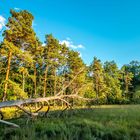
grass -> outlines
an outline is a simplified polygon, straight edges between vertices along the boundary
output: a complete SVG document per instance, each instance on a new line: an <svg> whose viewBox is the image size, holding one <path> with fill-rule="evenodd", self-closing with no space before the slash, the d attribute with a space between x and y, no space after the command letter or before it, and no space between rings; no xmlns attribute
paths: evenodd
<svg viewBox="0 0 140 140"><path fill-rule="evenodd" d="M9 121L14 122L20 125L21 127L20 129L10 128L9 126L3 125L0 124L0 140L95 140L131 140L140 140L140 105L105 105L103 106L99 106L93 107L90 109L83 108L79 108L67 111L67 112L60 117L59 115L60 113L59 109L58 111L53 111L49 113L47 118L38 118L34 120L30 120L27 125L27 118L23 118L13 119Z"/></svg>

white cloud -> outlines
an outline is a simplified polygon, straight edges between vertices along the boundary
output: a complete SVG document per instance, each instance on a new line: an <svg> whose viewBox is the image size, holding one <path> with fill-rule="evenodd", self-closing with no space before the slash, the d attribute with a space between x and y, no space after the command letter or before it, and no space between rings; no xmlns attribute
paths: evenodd
<svg viewBox="0 0 140 140"><path fill-rule="evenodd" d="M61 43L59 44L64 44L68 47L70 47L72 43L72 42L67 40L63 40L59 42Z"/></svg>
<svg viewBox="0 0 140 140"><path fill-rule="evenodd" d="M82 53L81 52L77 52L79 53L79 57L83 58L82 57Z"/></svg>
<svg viewBox="0 0 140 140"><path fill-rule="evenodd" d="M43 43L42 46L46 46L46 43Z"/></svg>
<svg viewBox="0 0 140 140"><path fill-rule="evenodd" d="M13 9L19 11L21 9L16 7Z"/></svg>
<svg viewBox="0 0 140 140"><path fill-rule="evenodd" d="M60 41L60 44L64 44L68 47L72 49L83 49L85 47L81 44L76 45L72 42L74 41L71 41L71 39L67 37L66 40L64 40Z"/></svg>
<svg viewBox="0 0 140 140"><path fill-rule="evenodd" d="M2 30L2 29L5 25L5 23L6 19L2 16L0 14L0 30Z"/></svg>
<svg viewBox="0 0 140 140"><path fill-rule="evenodd" d="M84 46L80 44L79 46L78 44L78 48L84 48Z"/></svg>

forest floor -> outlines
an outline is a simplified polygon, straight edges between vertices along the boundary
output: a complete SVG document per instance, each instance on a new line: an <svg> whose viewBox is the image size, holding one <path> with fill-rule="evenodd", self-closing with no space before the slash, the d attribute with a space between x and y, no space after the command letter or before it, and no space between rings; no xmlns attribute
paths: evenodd
<svg viewBox="0 0 140 140"><path fill-rule="evenodd" d="M57 110L49 112L48 117L43 117L37 118L33 120L28 120L27 117L17 118L8 121L13 122L20 125L21 128L14 128L7 126L3 124L0 124L0 140L95 140L140 140L140 105L104 105L102 106L94 106L90 108L74 108L76 109L69 110L62 114L60 110Z"/></svg>

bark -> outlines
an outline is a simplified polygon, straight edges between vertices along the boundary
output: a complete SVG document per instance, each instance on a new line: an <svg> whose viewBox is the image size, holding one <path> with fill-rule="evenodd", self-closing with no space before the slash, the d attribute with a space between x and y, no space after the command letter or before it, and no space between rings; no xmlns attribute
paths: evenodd
<svg viewBox="0 0 140 140"><path fill-rule="evenodd" d="M92 101L97 99L90 99L82 97L76 94L72 94L74 95L65 95L57 96L53 96L42 98L32 98L24 100L14 100L10 101L0 102L0 108L11 107L18 107L25 104L37 103L42 102L49 102L53 100L57 100L62 101L70 105L65 99L68 98L76 99L80 99L88 101Z"/></svg>
<svg viewBox="0 0 140 140"><path fill-rule="evenodd" d="M56 81L57 83L56 78L57 78L56 75L56 68L54 68L54 97L56 94L56 83L57 85ZM55 99L54 101L54 107L56 104Z"/></svg>
<svg viewBox="0 0 140 140"><path fill-rule="evenodd" d="M129 88L128 78L128 73L126 73L125 80L125 88L126 96L128 96L128 90L129 92L128 88L129 90L128 86Z"/></svg>
<svg viewBox="0 0 140 140"><path fill-rule="evenodd" d="M46 93L47 83L46 84L47 80L47 76L48 70L48 66L46 66L46 68L44 76L44 90L43 97L46 97Z"/></svg>
<svg viewBox="0 0 140 140"><path fill-rule="evenodd" d="M22 80L22 89L24 92L25 84L25 73L23 71Z"/></svg>
<svg viewBox="0 0 140 140"><path fill-rule="evenodd" d="M37 75L36 64L34 66L34 96L35 98L37 94L37 90L36 92L37 88L36 75Z"/></svg>
<svg viewBox="0 0 140 140"><path fill-rule="evenodd" d="M20 126L16 124L2 120L0 120L0 123L5 123L3 124L9 125L13 127L20 128Z"/></svg>
<svg viewBox="0 0 140 140"><path fill-rule="evenodd" d="M4 91L2 100L5 101L7 96L7 91L8 83L7 83L9 78L10 68L11 61L12 57L12 52L10 51L8 55L8 62L7 67L6 76L4 88Z"/></svg>
<svg viewBox="0 0 140 140"><path fill-rule="evenodd" d="M50 108L49 102L57 100L65 103L67 107L62 111L62 113L67 109L71 107L71 104L67 101L65 100L69 98L74 99L80 99L88 101L93 101L93 100L95 101L96 99L90 99L84 98L80 96L76 95L78 94L74 94L72 95L68 95L54 96L43 98L35 98L23 100L20 100L0 102L0 110L1 108L12 107L16 107L18 108L27 114L32 118L34 118L40 115L39 114L38 112L44 107L44 104L43 103L46 102L48 106L48 108L45 114L44 114L45 116L48 112ZM34 112L31 112L31 110L28 110L24 108L24 105L27 105L35 103L33 104L38 103L42 103L41 106L39 109ZM4 123L8 125L12 125L11 126L19 128L19 126L17 125L6 121L0 120L0 123ZM1 113L2 115L2 112Z"/></svg>
<svg viewBox="0 0 140 140"><path fill-rule="evenodd" d="M54 97L56 94L56 88L57 80L56 77L57 79L56 72L56 68L54 71Z"/></svg>

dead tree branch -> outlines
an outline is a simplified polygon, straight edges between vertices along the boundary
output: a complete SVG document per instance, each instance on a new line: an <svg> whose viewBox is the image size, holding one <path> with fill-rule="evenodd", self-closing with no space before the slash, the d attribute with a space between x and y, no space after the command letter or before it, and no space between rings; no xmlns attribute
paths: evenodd
<svg viewBox="0 0 140 140"><path fill-rule="evenodd" d="M3 124L9 125L16 128L20 128L20 126L16 124L2 120L0 120L0 123L5 123Z"/></svg>
<svg viewBox="0 0 140 140"><path fill-rule="evenodd" d="M77 99L89 101L93 101L93 100L95 101L96 99L88 99L80 96L76 94L71 94L73 95L66 95L54 96L42 98L34 98L23 100L16 100L10 101L0 102L0 109L10 107L16 107L18 108L27 114L32 118L33 118L39 115L39 113L38 113L44 106L43 102L44 103L45 102L47 103L48 107L47 111L46 111L45 115L49 112L50 106L49 102L51 102L53 100L58 100L63 102L67 104L66 105L67 107L61 112L63 112L69 108L70 106L71 108L71 104L65 99L71 98L72 99ZM26 110L23 106L25 105L32 104L35 103L42 103L41 105L43 105L40 108L33 113L33 112ZM11 125L11 126L19 128L19 126L13 123L11 123L6 121L0 120L0 123L5 123L3 124ZM2 112L1 113L2 115Z"/></svg>

